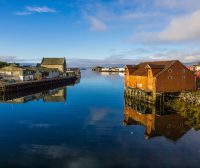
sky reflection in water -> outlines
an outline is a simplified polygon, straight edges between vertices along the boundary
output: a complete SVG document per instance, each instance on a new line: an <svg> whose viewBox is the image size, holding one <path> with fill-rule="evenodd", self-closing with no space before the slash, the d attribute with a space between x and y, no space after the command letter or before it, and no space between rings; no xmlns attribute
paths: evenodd
<svg viewBox="0 0 200 168"><path fill-rule="evenodd" d="M24 99L18 100L18 103L14 102L7 103L3 102L0 105L0 167L22 167L77 168L96 168L111 167L115 168L120 167L129 168L137 166L138 167L198 167L200 156L200 132L192 129L187 126L184 118L176 114L160 116L161 115L146 114L139 112L130 106L130 102L125 105L124 100L124 94L123 77L116 74L108 75L88 71L82 71L82 77L80 82L74 86L68 86L44 95L36 95L32 101L31 97Z"/></svg>

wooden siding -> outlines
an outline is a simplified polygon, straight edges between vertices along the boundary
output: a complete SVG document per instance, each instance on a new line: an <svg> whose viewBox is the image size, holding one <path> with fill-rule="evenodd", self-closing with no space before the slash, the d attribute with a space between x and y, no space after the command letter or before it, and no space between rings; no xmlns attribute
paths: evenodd
<svg viewBox="0 0 200 168"><path fill-rule="evenodd" d="M155 92L155 88L156 88L155 84L155 80L151 71L148 72L149 75L147 76L140 76L126 75L125 78L125 86L128 86L133 88L137 88L142 90L146 90Z"/></svg>
<svg viewBox="0 0 200 168"><path fill-rule="evenodd" d="M194 75L183 65L179 62L176 62L174 65L164 72L157 77L156 82L156 92L173 92L190 91L195 91L196 89L196 79Z"/></svg>
<svg viewBox="0 0 200 168"><path fill-rule="evenodd" d="M177 60L176 62L167 68L163 70L158 68L145 67L145 70L143 66L143 71L145 72L146 71L145 75L141 75L141 76L137 75L133 75L134 73L134 69L126 69L125 80L125 86L136 88L143 90L150 91L157 93L175 92L190 91L195 91L196 89L196 78L194 74L186 67L181 63Z"/></svg>
<svg viewBox="0 0 200 168"><path fill-rule="evenodd" d="M61 72L64 73L66 69L64 65L45 65L41 64L42 67L49 68L57 69Z"/></svg>

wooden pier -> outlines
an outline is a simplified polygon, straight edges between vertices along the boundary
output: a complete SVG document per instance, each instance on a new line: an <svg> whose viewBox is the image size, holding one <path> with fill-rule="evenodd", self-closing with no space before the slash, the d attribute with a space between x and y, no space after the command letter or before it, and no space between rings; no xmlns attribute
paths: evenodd
<svg viewBox="0 0 200 168"><path fill-rule="evenodd" d="M0 95L13 94L17 92L26 91L31 91L39 89L40 90L47 90L55 87L56 86L63 85L67 85L74 84L76 82L77 78L76 76L71 76L73 77L61 77L49 79L37 80L33 81L29 81L17 83L7 84L0 83Z"/></svg>
<svg viewBox="0 0 200 168"><path fill-rule="evenodd" d="M124 92L124 96L127 97L132 98L130 99L138 100L142 102L156 105L160 105L159 106L170 100L177 98L178 98L180 93L179 92L171 93L155 93L151 91L138 89L139 88L125 87Z"/></svg>
<svg viewBox="0 0 200 168"><path fill-rule="evenodd" d="M155 93L151 91L138 89L139 88L125 87L124 90L124 97L127 98L125 97L132 99L132 101L138 101L150 104L159 105L159 106L175 100L183 101L188 104L198 106L200 105L200 91L188 92L174 92L170 93L166 92L160 93Z"/></svg>

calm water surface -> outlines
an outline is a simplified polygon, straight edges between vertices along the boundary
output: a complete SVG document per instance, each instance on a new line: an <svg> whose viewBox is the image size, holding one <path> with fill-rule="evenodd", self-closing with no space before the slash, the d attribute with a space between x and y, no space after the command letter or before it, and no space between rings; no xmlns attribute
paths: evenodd
<svg viewBox="0 0 200 168"><path fill-rule="evenodd" d="M5 168L15 167L20 168L119 168L146 167L199 167L200 159L200 132L192 129L185 124L185 119L177 114L155 115L150 112L144 113L145 109L142 105L130 107L130 102L125 104L124 95L123 77L116 74L111 75L103 74L98 74L87 70L82 72L81 82L73 86L69 86L48 92L43 95L40 93L11 101L0 103L0 167Z"/></svg>

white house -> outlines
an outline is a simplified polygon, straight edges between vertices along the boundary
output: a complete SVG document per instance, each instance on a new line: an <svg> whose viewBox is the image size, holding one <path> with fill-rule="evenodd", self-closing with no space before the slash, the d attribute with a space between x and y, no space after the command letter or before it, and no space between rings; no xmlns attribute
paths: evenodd
<svg viewBox="0 0 200 168"><path fill-rule="evenodd" d="M15 65L9 65L11 66L4 67L0 69L0 73L6 75L4 76L9 76L10 79L25 81L34 80L34 71L27 69L26 68Z"/></svg>

